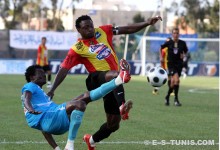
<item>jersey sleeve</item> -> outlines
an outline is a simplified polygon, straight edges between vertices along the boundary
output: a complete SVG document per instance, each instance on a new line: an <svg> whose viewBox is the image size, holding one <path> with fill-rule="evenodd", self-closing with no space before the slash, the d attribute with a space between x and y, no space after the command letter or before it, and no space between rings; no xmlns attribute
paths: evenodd
<svg viewBox="0 0 220 150"><path fill-rule="evenodd" d="M22 94L27 91L31 92L33 94L35 90L35 88L30 84L25 84L22 89Z"/></svg>
<svg viewBox="0 0 220 150"><path fill-rule="evenodd" d="M109 36L107 37L111 37L112 39L113 35L113 26L111 25L106 25L98 27L100 28Z"/></svg>
<svg viewBox="0 0 220 150"><path fill-rule="evenodd" d="M63 68L65 68L69 70L76 65L81 63L80 60L80 55L78 54L71 48L68 53L66 57L62 63L61 66Z"/></svg>
<svg viewBox="0 0 220 150"><path fill-rule="evenodd" d="M168 40L170 41L167 41L163 44L161 46L162 49L166 47L170 47L168 46L170 45L174 42L172 40Z"/></svg>
<svg viewBox="0 0 220 150"><path fill-rule="evenodd" d="M168 46L168 42L165 42L165 43L161 45L161 50Z"/></svg>

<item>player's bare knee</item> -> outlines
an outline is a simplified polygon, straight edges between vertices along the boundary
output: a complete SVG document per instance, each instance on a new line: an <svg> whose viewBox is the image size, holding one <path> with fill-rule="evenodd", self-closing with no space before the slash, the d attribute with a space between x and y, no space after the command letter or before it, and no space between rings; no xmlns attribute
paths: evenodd
<svg viewBox="0 0 220 150"><path fill-rule="evenodd" d="M181 80L177 79L174 81L174 85L179 85L180 81Z"/></svg>
<svg viewBox="0 0 220 150"><path fill-rule="evenodd" d="M77 100L78 101L83 101L87 104L91 101L89 92L88 91L83 94L77 97L72 100L73 101Z"/></svg>
<svg viewBox="0 0 220 150"><path fill-rule="evenodd" d="M77 100L75 104L76 105L76 109L77 109L84 112L86 108L86 102L85 101Z"/></svg>
<svg viewBox="0 0 220 150"><path fill-rule="evenodd" d="M76 109L76 110L85 111L86 107L86 102L78 100L73 100L67 103L67 106L66 110L67 108L67 113L71 113L72 111Z"/></svg>

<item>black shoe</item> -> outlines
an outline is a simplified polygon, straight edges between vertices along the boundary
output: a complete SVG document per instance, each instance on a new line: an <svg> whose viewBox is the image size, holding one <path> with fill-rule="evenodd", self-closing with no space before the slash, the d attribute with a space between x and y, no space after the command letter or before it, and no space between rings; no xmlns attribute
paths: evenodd
<svg viewBox="0 0 220 150"><path fill-rule="evenodd" d="M166 95L165 100L165 105L168 106L170 105L169 100L169 99Z"/></svg>
<svg viewBox="0 0 220 150"><path fill-rule="evenodd" d="M182 106L182 104L178 101L180 100L176 99L174 101L174 105L177 106Z"/></svg>

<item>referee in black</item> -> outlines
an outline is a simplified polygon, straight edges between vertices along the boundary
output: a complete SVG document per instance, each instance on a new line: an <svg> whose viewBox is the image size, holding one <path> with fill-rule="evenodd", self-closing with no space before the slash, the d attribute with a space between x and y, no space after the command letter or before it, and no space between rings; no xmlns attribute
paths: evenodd
<svg viewBox="0 0 220 150"><path fill-rule="evenodd" d="M181 106L182 104L180 103L178 95L180 82L180 78L183 66L183 59L184 55L188 52L188 49L185 41L179 39L179 30L178 28L174 28L173 30L172 28L172 40L161 45L161 49L162 48L168 47L168 54L167 58L168 62L168 76L171 76L171 80L169 81L168 82L168 86L169 88L167 94L165 98L165 105L168 106L169 106L170 102L169 104L170 93L171 94L173 90L175 95L174 100L175 107L176 106Z"/></svg>

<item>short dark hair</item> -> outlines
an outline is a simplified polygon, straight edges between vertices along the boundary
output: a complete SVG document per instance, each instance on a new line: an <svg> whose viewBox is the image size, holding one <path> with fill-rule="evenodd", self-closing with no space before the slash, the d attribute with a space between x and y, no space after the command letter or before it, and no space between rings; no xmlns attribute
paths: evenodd
<svg viewBox="0 0 220 150"><path fill-rule="evenodd" d="M75 27L78 28L80 28L80 23L85 20L91 20L92 21L91 17L87 15L84 15L80 16L80 17L76 19L75 23Z"/></svg>
<svg viewBox="0 0 220 150"><path fill-rule="evenodd" d="M33 65L31 66L30 66L26 69L25 76L27 82L30 82L31 81L30 77L35 75L36 69L42 69L42 67L38 65Z"/></svg>
<svg viewBox="0 0 220 150"><path fill-rule="evenodd" d="M179 32L179 28L175 27L177 28L173 28L172 30L172 34L174 30Z"/></svg>
<svg viewBox="0 0 220 150"><path fill-rule="evenodd" d="M46 37L42 37L42 41L44 38L46 41Z"/></svg>

